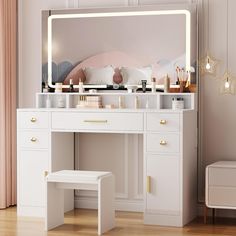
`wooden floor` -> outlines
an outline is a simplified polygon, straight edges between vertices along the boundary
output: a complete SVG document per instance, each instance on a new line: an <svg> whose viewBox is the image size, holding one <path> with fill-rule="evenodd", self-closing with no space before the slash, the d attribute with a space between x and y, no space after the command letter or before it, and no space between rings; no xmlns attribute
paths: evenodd
<svg viewBox="0 0 236 236"><path fill-rule="evenodd" d="M17 217L16 214L16 208L9 208L6 210L0 210L0 236L47 236L45 235L54 236L88 236L97 235L97 212L93 210L87 210L77 209L65 214L65 224L48 232L44 232L44 223L42 219L37 218ZM142 220L142 213L120 212L116 212L116 226L117 227L103 235L130 236L155 236L159 235L168 236L191 235L232 235L236 236L236 219L216 219L216 225L211 224L203 225L203 218L196 219L188 225L183 228L151 226L143 225Z"/></svg>

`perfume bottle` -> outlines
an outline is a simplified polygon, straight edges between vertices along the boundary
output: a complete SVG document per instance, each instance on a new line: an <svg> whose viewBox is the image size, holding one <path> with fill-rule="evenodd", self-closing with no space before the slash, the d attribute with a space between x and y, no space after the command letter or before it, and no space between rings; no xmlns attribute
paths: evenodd
<svg viewBox="0 0 236 236"><path fill-rule="evenodd" d="M142 90L144 94L146 91L147 80L141 80L142 84Z"/></svg>
<svg viewBox="0 0 236 236"><path fill-rule="evenodd" d="M43 93L48 93L49 91L48 83L46 81L45 84L43 88Z"/></svg>
<svg viewBox="0 0 236 236"><path fill-rule="evenodd" d="M164 80L164 92L167 93L170 91L170 79L168 75L169 74L167 74Z"/></svg>
<svg viewBox="0 0 236 236"><path fill-rule="evenodd" d="M121 109L125 108L123 98L124 97L120 96L118 98L118 107Z"/></svg>
<svg viewBox="0 0 236 236"><path fill-rule="evenodd" d="M80 77L79 82L79 93L83 93L84 92L84 88L82 79Z"/></svg>
<svg viewBox="0 0 236 236"><path fill-rule="evenodd" d="M69 81L69 92L74 92L74 88L73 81L71 78Z"/></svg>
<svg viewBox="0 0 236 236"><path fill-rule="evenodd" d="M154 93L156 92L156 78L152 78L151 83L151 92Z"/></svg>

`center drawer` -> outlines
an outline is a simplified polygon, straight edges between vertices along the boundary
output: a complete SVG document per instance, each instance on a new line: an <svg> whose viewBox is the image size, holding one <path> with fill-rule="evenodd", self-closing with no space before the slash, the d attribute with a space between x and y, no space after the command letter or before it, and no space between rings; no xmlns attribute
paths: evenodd
<svg viewBox="0 0 236 236"><path fill-rule="evenodd" d="M52 112L52 129L61 130L75 130L73 129L81 130L93 130L116 131L143 131L143 114L137 113L108 113L104 112L100 113L92 112L69 112L71 113L63 112Z"/></svg>

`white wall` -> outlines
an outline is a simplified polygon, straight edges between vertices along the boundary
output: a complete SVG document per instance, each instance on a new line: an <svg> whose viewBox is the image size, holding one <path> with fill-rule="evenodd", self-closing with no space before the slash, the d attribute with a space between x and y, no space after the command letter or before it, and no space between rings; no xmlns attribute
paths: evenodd
<svg viewBox="0 0 236 236"><path fill-rule="evenodd" d="M200 159L202 163L200 172L203 174L200 177L201 185L203 187L204 175L204 166L218 160L236 160L236 147L235 143L236 137L236 96L228 95L220 95L219 93L220 79L225 71L227 54L226 49L226 43L227 39L226 35L227 25L227 0L210 0L209 29L209 51L213 57L219 60L219 63L216 77L210 76L202 76L200 89L201 107L201 154ZM236 38L236 30L235 26L236 18L236 0L229 0L229 71L236 75L236 69L235 65L236 61L236 46L235 42ZM201 55L203 56L206 49L207 34L203 35L204 28L202 28L201 41L200 40L202 51ZM205 10L205 18L202 23L205 27L205 32L207 29L207 1L203 1ZM203 192L203 188L201 187L200 197L202 200Z"/></svg>
<svg viewBox="0 0 236 236"><path fill-rule="evenodd" d="M93 7L116 6L124 6L141 4L178 3L192 2L190 1L167 0L74 0L19 0L19 107L34 107L35 101L35 93L40 90L41 76L41 15L40 11L44 9L76 7ZM200 78L200 110L201 118L200 133L201 137L199 171L199 199L203 201L204 191L204 169L206 164L223 159L229 159L236 160L236 147L235 143L236 137L236 97L228 95L219 95L218 89L220 82L214 78L207 76ZM218 77L223 74L225 69L226 53L226 0L210 0L210 27L209 31L210 37L210 51L213 56L220 60L219 68L217 73ZM230 38L229 43L229 64L231 72L236 73L236 67L233 66L236 62L236 45L235 47L236 29L234 23L236 20L236 14L234 14L236 7L236 0L229 0L230 7L229 22L229 34ZM206 35L202 26L206 24L206 17L201 16L200 39L201 56L204 55L205 49ZM199 4L206 6L207 0L198 0Z"/></svg>

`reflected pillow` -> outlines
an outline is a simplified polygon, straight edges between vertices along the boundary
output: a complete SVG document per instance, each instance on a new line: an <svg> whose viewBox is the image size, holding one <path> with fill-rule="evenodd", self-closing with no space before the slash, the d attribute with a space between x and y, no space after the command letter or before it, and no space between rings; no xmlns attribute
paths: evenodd
<svg viewBox="0 0 236 236"><path fill-rule="evenodd" d="M134 85L139 85L141 84L141 80L147 80L147 84L151 84L152 70L152 68L150 67L137 68L121 67L120 72L122 76L123 80L123 84Z"/></svg>
<svg viewBox="0 0 236 236"><path fill-rule="evenodd" d="M113 76L115 72L113 67L111 66L107 66L99 68L88 67L84 69L84 71L86 78L86 84L105 84L112 85L113 83Z"/></svg>

